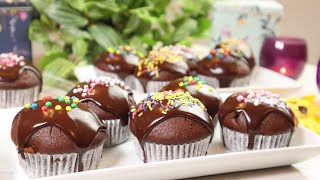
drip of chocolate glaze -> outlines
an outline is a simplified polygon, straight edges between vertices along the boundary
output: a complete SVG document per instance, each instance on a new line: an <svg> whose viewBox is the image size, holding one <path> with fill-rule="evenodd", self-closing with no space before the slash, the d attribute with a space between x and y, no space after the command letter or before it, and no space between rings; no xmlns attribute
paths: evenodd
<svg viewBox="0 0 320 180"><path fill-rule="evenodd" d="M131 91L127 91L116 85L112 86L108 86L99 84L94 86L94 87L91 91L92 94L86 97L82 97L80 93L75 93L74 94L72 90L66 94L68 95L66 96L74 96L80 99L80 102L85 102L90 101L94 103L98 106L105 111L113 113L117 116L118 116L121 121L122 126L126 126L128 123L128 112L130 111L130 107L135 104L133 99L132 96L133 95ZM81 88L85 85L91 85L85 82L83 82L79 84ZM78 85L73 88L73 89L77 88Z"/></svg>
<svg viewBox="0 0 320 180"><path fill-rule="evenodd" d="M278 107L271 105L263 103L262 103L257 106L256 107L253 103L249 103L239 102L238 103L237 96L241 94L236 93L227 98L220 108L218 115L218 117L221 126L225 126L224 120L226 116L230 113L235 112L235 116L239 117L241 115L239 114L244 114L246 120L247 128L247 132L249 136L249 140L248 149L252 149L254 144L254 140L256 135L259 135L260 126L267 116L271 113L273 113L281 115L286 118L291 128L291 132L293 132L294 128L294 119L295 119L294 115L292 111L286 108Z"/></svg>
<svg viewBox="0 0 320 180"><path fill-rule="evenodd" d="M196 90L197 85L179 86L179 82L183 82L183 78L181 78L171 82L160 90L160 92L162 91L166 91L170 90L174 91L180 89L184 91L190 92L191 95L196 98L200 100L204 105L207 109L207 111L213 119L219 110L221 104L221 100L219 96L214 92L210 92L209 89L210 86L205 84L198 90Z"/></svg>
<svg viewBox="0 0 320 180"><path fill-rule="evenodd" d="M13 123L13 128L11 136L13 141L16 145L19 153L24 160L24 148L28 148L28 142L32 135L40 129L49 126L53 126L58 128L70 138L77 148L76 151L79 155L79 159L81 160L84 153L91 149L93 140L99 131L105 132L106 130L103 124L99 121L97 116L86 106L79 103L77 108L75 108L68 112L65 109L68 104L59 102L59 101L55 99L50 101L52 104L52 108L49 107L47 111L42 111L40 107L45 106L46 101L40 100L36 102L38 107L34 109L29 108L25 108L20 111L15 117ZM57 105L62 105L62 110L56 110L53 108ZM79 160L79 171L83 171L83 165ZM64 152L67 153L75 153L73 152Z"/></svg>
<svg viewBox="0 0 320 180"><path fill-rule="evenodd" d="M13 67L10 67L4 70L5 69L0 69L0 81L5 82L13 82L18 79L21 74L25 71L30 71L34 73L36 75L40 82L40 86L39 90L41 93L42 88L42 84L43 82L41 74L36 68L31 65L31 63L27 62L26 61L26 65L22 66L17 65Z"/></svg>
<svg viewBox="0 0 320 180"><path fill-rule="evenodd" d="M114 54L114 57L112 58L109 57L109 53L107 52L103 52L105 53L102 53L95 64L95 66L104 71L115 73L123 73L127 75L134 73L135 65L131 64L130 64L126 61L125 56L117 54Z"/></svg>
<svg viewBox="0 0 320 180"><path fill-rule="evenodd" d="M207 111L196 105L192 106L185 106L175 107L172 109L168 110L166 114L162 113L163 109L159 104L153 107L152 111L148 108L144 111L142 116L132 117L130 121L130 128L133 134L136 136L143 151L144 159L145 164L146 162L146 154L144 149L144 145L147 137L151 130L162 122L171 118L178 117L184 117L197 122L203 125L208 128L211 133L211 141L213 136L214 126L212 120ZM167 105L167 100L163 100L162 103ZM143 103L138 105L137 109L139 109L139 106L144 104Z"/></svg>

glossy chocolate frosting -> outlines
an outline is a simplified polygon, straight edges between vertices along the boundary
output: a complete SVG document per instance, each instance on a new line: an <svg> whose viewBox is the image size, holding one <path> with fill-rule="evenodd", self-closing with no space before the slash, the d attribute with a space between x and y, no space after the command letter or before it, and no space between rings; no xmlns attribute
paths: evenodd
<svg viewBox="0 0 320 180"><path fill-rule="evenodd" d="M239 126L241 125L240 119L243 117L246 123L246 127L241 129L242 133L249 133L249 142L248 149L252 149L254 145L254 141L255 135L273 135L286 132L284 131L293 131L295 124L295 116L287 105L278 95L265 91L246 91L248 92L238 93L234 94L227 98L220 108L218 116L221 126L225 126L233 130L238 131L233 123L234 120ZM270 115L272 122L266 123L268 127L261 131L261 127L262 125L269 115ZM275 123L282 118L286 119L286 123ZM230 114L234 114L231 118ZM230 118L233 119L231 122ZM277 127L282 126L284 127Z"/></svg>
<svg viewBox="0 0 320 180"><path fill-rule="evenodd" d="M73 151L63 153L76 153L83 154L91 148L93 139L95 138L97 133L101 131L105 131L106 129L93 112L85 105L78 103L78 99L71 100L66 98L59 97L58 99L52 99L48 97L43 98L43 99L27 105L16 115L13 121L11 135L12 140L17 147L20 154L24 159L25 148L29 147L28 143L33 134L40 130L49 126L52 126L60 130L70 138L76 147ZM50 152L60 154L63 152Z"/></svg>
<svg viewBox="0 0 320 180"><path fill-rule="evenodd" d="M115 48L109 48L108 47L107 52L103 52L99 57L95 64L96 67L104 71L115 73L126 74L132 74L134 71L137 64L141 57L144 57L144 55L140 53L138 53L133 49L127 46L123 47L119 46L121 47Z"/></svg>
<svg viewBox="0 0 320 180"><path fill-rule="evenodd" d="M166 49L162 48L157 51L150 51L147 57L149 58L147 58L141 59L138 64L138 66L135 72L136 76L140 78L145 79L156 81L167 81L174 80L178 78L180 78L186 75L189 75L190 71L188 66L181 55L174 54L169 52L168 49Z"/></svg>
<svg viewBox="0 0 320 180"><path fill-rule="evenodd" d="M196 122L203 125L212 133L207 134L213 136L214 126L212 120L202 103L197 99L192 97L189 92L186 92L179 90L175 91L166 91L150 95L145 99L138 104L137 107L132 109L131 112L130 129L134 136L136 136L143 150L144 144L149 133L156 127L163 122L170 119L179 117L183 117ZM190 139L190 143L198 140Z"/></svg>
<svg viewBox="0 0 320 180"><path fill-rule="evenodd" d="M238 39L230 39L226 38L228 39L223 39L220 43L216 45L216 48L220 48L229 47L231 50L231 55L238 58L244 58L248 63L251 69L255 66L255 58L253 52L251 48L245 41Z"/></svg>
<svg viewBox="0 0 320 180"><path fill-rule="evenodd" d="M88 80L87 82L83 82L77 85L66 95L70 96L74 96L80 99L80 102L87 102L89 101L94 103L98 106L103 110L111 113L117 116L121 120L121 124L125 127L128 123L128 114L132 105L135 105L135 101L134 101L132 92L129 89L129 87L126 87L122 81L103 76L101 76L94 80Z"/></svg>
<svg viewBox="0 0 320 180"><path fill-rule="evenodd" d="M219 95L216 90L212 87L208 85L203 81L201 81L198 77L186 76L186 77L175 80L171 82L160 90L160 92L163 91L167 91L171 90L174 91L180 89L184 91L188 91L194 97L200 100L204 105L206 107L209 114L213 119L218 112L221 104L221 100Z"/></svg>

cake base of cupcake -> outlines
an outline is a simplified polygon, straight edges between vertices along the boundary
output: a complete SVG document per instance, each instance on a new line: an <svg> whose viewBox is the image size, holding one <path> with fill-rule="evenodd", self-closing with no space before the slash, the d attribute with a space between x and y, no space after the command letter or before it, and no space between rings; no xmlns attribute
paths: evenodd
<svg viewBox="0 0 320 180"><path fill-rule="evenodd" d="M207 153L208 148L211 141L212 136L209 136L204 139L193 143L188 144L176 145L167 145L151 143L146 142L144 145L145 154L146 156L146 161L144 158L144 153L137 138L135 136L134 139L134 143L137 155L138 155L140 159L146 162L154 162L170 160L195 157L201 156L205 156Z"/></svg>
<svg viewBox="0 0 320 180"><path fill-rule="evenodd" d="M107 130L106 132L107 136L106 140L104 144L104 147L108 147L116 145L122 143L128 139L130 134L129 126L122 126L121 121L120 119L116 119L114 120L108 120L102 121L106 123Z"/></svg>
<svg viewBox="0 0 320 180"><path fill-rule="evenodd" d="M249 135L244 133L238 132L222 126L221 131L221 136L225 145L226 148L232 151L239 151L256 150L269 149L287 147L289 146L290 141L292 133L291 131L284 133L276 135L255 135L254 144L253 148L252 149L248 149L249 139Z"/></svg>
<svg viewBox="0 0 320 180"><path fill-rule="evenodd" d="M27 103L37 100L40 92L40 85L29 88L23 89L0 89L0 108L4 108L19 107L23 106Z"/></svg>
<svg viewBox="0 0 320 180"><path fill-rule="evenodd" d="M48 154L42 154L38 153L34 154L24 153L25 160L19 154L19 162L22 167L27 175L32 178L36 178L52 176L65 174L74 173L80 171L84 171L97 169L99 163L102 155L103 145L102 145L97 148L90 150L85 153L80 157L78 153L62 154L56 154L52 155ZM80 163L81 160L81 165Z"/></svg>

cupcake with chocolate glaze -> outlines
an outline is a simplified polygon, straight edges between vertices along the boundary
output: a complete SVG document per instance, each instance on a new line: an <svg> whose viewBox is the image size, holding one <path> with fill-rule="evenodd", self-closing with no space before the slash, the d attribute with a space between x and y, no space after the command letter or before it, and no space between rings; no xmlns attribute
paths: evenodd
<svg viewBox="0 0 320 180"><path fill-rule="evenodd" d="M90 170L97 168L102 155L103 145L106 138L106 130L104 126L97 117L86 105L79 103L79 99L70 99L70 97L58 97L56 100L51 97L45 97L31 104L27 104L15 117L12 124L11 137L13 142L17 148L19 162L27 175L32 178L44 177L71 173Z"/></svg>
<svg viewBox="0 0 320 180"><path fill-rule="evenodd" d="M123 142L127 140L130 134L130 131L128 125L128 114L130 110L131 106L135 105L132 92L130 91L128 86L122 81L104 76L101 76L95 79L90 79L77 85L70 91L67 95L71 97L75 97L79 98L81 103L89 106L92 110L105 125L107 129L107 138L105 142L105 147L112 146Z"/></svg>
<svg viewBox="0 0 320 180"><path fill-rule="evenodd" d="M162 48L168 49L168 51L174 54L181 55L187 63L191 72L191 74L195 74L196 72L197 67L197 63L199 60L198 56L189 48L183 45L175 44L177 45L171 45L163 47Z"/></svg>
<svg viewBox="0 0 320 180"><path fill-rule="evenodd" d="M169 50L164 48L160 48L159 50L155 51L150 51L147 58L140 60L135 73L141 83L141 89L143 88L145 92L156 92L158 91L167 84L174 80L178 79L190 74L189 67L184 59L181 55L173 54Z"/></svg>
<svg viewBox="0 0 320 180"><path fill-rule="evenodd" d="M231 39L227 39L218 44L214 49L213 48L207 57L206 57L198 63L197 72L200 78L205 79L208 84L217 87L217 83L221 87L236 87L245 86L249 85L249 84L255 63L252 50L244 41L240 40Z"/></svg>
<svg viewBox="0 0 320 180"><path fill-rule="evenodd" d="M112 48L107 48L107 51L102 53L98 58L98 59L95 64L95 68L98 76L109 76L109 77L118 79L126 82L130 82L130 80L125 80L129 77L127 76L133 75L135 69L140 59L144 57L143 53L139 53L134 49L128 46L118 46L120 47Z"/></svg>
<svg viewBox="0 0 320 180"><path fill-rule="evenodd" d="M134 136L134 141L137 154L144 162L152 162L202 156L206 155L208 147L213 137L214 126L212 120L203 104L197 99L191 96L189 92L185 92L181 90L175 91L165 91L156 93L148 96L138 104L135 108L131 109L130 129Z"/></svg>
<svg viewBox="0 0 320 180"><path fill-rule="evenodd" d="M42 77L40 72L29 62L22 57L12 53L2 53L0 56L0 108L6 108L23 106L25 104L37 100L42 86ZM16 100L19 99L19 101Z"/></svg>
<svg viewBox="0 0 320 180"><path fill-rule="evenodd" d="M226 100L222 105L219 111L218 116L222 130L222 136L224 144L230 151L239 151L254 150L287 147L289 146L292 134L296 125L296 119L290 108L279 95L266 91L246 91L248 92L237 93L230 96Z"/></svg>
<svg viewBox="0 0 320 180"><path fill-rule="evenodd" d="M175 80L171 82L160 90L160 92L163 91L167 91L171 90L174 91L179 89L185 91L190 92L191 95L195 98L199 99L207 109L208 114L214 119L215 125L217 120L216 115L218 113L221 103L221 99L216 89L209 85L207 85L205 81L196 76L195 77L191 76L185 76L185 77Z"/></svg>

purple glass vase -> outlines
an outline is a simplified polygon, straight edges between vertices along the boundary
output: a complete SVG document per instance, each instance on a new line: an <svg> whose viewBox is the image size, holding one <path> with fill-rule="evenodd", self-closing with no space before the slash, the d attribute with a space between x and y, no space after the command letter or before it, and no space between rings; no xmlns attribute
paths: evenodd
<svg viewBox="0 0 320 180"><path fill-rule="evenodd" d="M288 37L266 37L263 43L260 56L260 65L267 68L280 73L289 77L296 79L299 77L302 72L307 59L307 47L306 43L304 39Z"/></svg>

